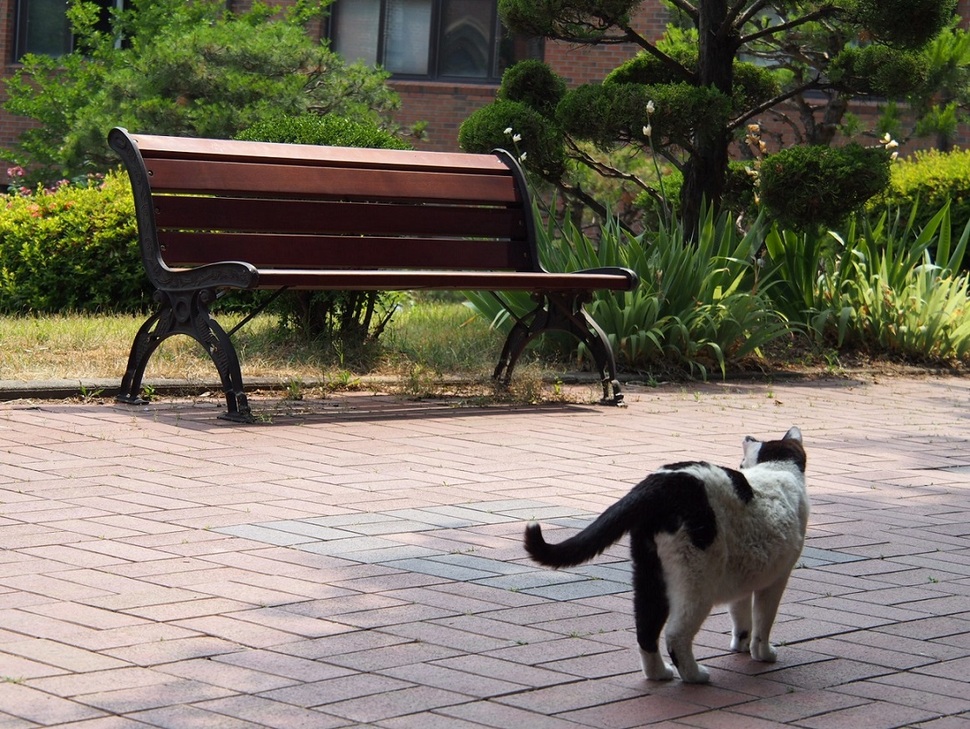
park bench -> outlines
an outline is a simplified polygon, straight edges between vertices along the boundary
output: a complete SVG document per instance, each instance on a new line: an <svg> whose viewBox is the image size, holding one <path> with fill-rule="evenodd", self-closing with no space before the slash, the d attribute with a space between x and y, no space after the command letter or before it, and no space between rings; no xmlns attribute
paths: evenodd
<svg viewBox="0 0 970 729"><path fill-rule="evenodd" d="M117 127L108 134L109 146L121 156L132 185L141 255L158 307L135 335L118 399L131 404L142 403L142 380L151 355L165 338L179 333L192 337L205 348L218 370L227 404L226 419L252 421L232 336L213 318L209 307L222 292L233 289L372 291L467 290L494 292L529 291L537 304L529 314L516 318L493 375L506 384L523 349L536 336L548 330L566 331L585 344L599 369L605 403L622 403L611 344L583 307L595 290L628 291L637 285L636 273L624 268L601 268L568 273L547 272L540 263L536 246L533 208L518 161L506 152L474 154L351 148L141 135Z"/></svg>

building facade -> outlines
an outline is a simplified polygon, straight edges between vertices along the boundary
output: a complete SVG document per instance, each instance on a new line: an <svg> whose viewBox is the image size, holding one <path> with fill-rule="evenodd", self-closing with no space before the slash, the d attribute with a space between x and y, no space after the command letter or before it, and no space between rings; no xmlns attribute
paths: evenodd
<svg viewBox="0 0 970 729"><path fill-rule="evenodd" d="M589 49L505 37L497 17L497 0L343 0L333 7L331 26L311 29L318 37L332 36L334 49L347 58L379 63L394 73L390 84L402 98L396 121L406 129L418 124L425 125L425 140L414 143L422 149L456 151L458 128L465 117L494 99L505 66L526 57L542 57L572 85L595 80L637 51L631 44ZM18 67L17 60L26 51L59 55L71 49L71 36L65 13L67 0L7 0L0 18L0 77L11 77ZM0 110L0 148L10 148L31 122ZM643 10L637 28L655 38L662 33L667 18L659 6ZM251 0L228 0L229 9L243 11L251 7ZM99 0L108 7L124 0ZM275 0L274 4L287 5L293 0Z"/></svg>
<svg viewBox="0 0 970 729"><path fill-rule="evenodd" d="M394 73L390 83L400 96L402 104L395 120L406 129L424 123L425 140L414 143L422 149L456 151L459 126L472 112L494 100L503 69L510 63L529 57L541 57L572 86L599 79L638 50L632 43L583 48L568 44L509 38L501 29L496 10L498 0L337 0L329 23L311 31L321 38L331 37L334 48L346 58L379 63ZM65 14L68 0L6 0L0 12L0 77L10 77L17 69L17 59L26 51L58 55L71 49L71 37ZM669 17L660 2L644 2L633 24L644 37L657 38L662 34ZM0 111L0 149L9 148L31 122ZM246 11L253 0L227 0L227 8ZM959 12L965 20L970 16L970 0L960 0ZM108 8L125 0L97 0ZM275 0L274 5L288 5L294 0ZM968 143L967 130L962 131L961 144ZM6 165L0 166L0 180L5 173ZM866 116L867 108L858 109Z"/></svg>

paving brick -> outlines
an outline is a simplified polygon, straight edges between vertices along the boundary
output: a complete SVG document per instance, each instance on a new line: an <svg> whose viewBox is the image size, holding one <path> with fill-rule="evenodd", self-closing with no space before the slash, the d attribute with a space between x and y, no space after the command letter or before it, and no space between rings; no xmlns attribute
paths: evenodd
<svg viewBox="0 0 970 729"><path fill-rule="evenodd" d="M0 682L0 704L5 712L16 719L23 720L42 726L61 724L69 724L104 715L104 713L96 708L42 692L28 686L13 682Z"/></svg>
<svg viewBox="0 0 970 729"><path fill-rule="evenodd" d="M892 729L902 726L912 726L938 718L938 713L911 708L888 702L882 703L876 702L806 718L799 721L799 725L815 729L839 729L850 726L860 729Z"/></svg>
<svg viewBox="0 0 970 729"><path fill-rule="evenodd" d="M468 695L447 691L429 686L421 685L390 691L381 692L379 696L354 698L326 704L326 712L345 717L358 726L367 726L390 718L464 704L469 701Z"/></svg>
<svg viewBox="0 0 970 729"><path fill-rule="evenodd" d="M576 403L478 408L447 400L412 402L390 396L349 393L293 406L255 398L273 421L252 429L218 422L219 398L165 402L134 410L117 405L47 403L33 409L0 403L0 677L0 728L66 724L81 729L128 729L133 726L318 728L557 727L855 727L910 726L957 729L968 725L967 674L970 646L968 563L970 440L963 435L970 382L960 378L900 378L877 382L860 377L820 382L692 383L689 387L625 388L629 407L621 411ZM804 557L792 577L773 634L780 647L778 664L763 664L727 651L729 619L721 607L697 636L696 653L713 671L708 687L644 680L637 664L626 543L578 570L552 571L531 564L521 547L522 523L538 517L550 533L572 534L651 470L667 462L700 458L736 465L742 436L780 434L796 422L806 435L813 512Z"/></svg>
<svg viewBox="0 0 970 729"><path fill-rule="evenodd" d="M271 729L337 729L348 726L348 721L344 718L335 717L322 712L264 698L252 695L243 695L197 703L196 706L213 713L254 722L259 726Z"/></svg>
<svg viewBox="0 0 970 729"><path fill-rule="evenodd" d="M119 715L135 715L139 712L162 707L183 705L232 694L227 690L204 683L187 680L173 679L169 682L142 687L114 689L84 695L83 699L84 703L101 709L107 713Z"/></svg>

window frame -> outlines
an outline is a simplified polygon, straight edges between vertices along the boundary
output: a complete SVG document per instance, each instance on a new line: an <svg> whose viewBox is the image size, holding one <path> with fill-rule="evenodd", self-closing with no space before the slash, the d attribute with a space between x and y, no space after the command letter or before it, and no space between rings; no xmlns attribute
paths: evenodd
<svg viewBox="0 0 970 729"><path fill-rule="evenodd" d="M379 0L377 31L376 64L390 72L392 79L437 82L490 85L498 84L501 80L504 69L498 68L501 61L500 48L504 38L509 32L502 24L498 12L498 1L489 3L490 16L489 21L490 32L486 73L481 76L472 76L442 73L440 69L444 44L442 21L446 13L443 5L450 0L429 0L431 7L429 26L430 47L428 54L428 73L410 73L393 71L385 66L386 54L386 26L388 19L388 0ZM326 35L332 45L335 40L335 33L339 25L342 2L353 2L353 0L338 0L331 6L327 24Z"/></svg>
<svg viewBox="0 0 970 729"><path fill-rule="evenodd" d="M67 4L64 5L64 21L66 25L65 29L67 38L63 52L56 55L38 51L29 47L29 42L27 25L32 0L15 0L14 33L12 48L12 62L19 63L21 58L26 54L45 55L57 58L72 52L76 49L75 39L66 18ZM127 0L99 0L103 11L111 9L123 10ZM119 48L122 42L119 38L117 42Z"/></svg>

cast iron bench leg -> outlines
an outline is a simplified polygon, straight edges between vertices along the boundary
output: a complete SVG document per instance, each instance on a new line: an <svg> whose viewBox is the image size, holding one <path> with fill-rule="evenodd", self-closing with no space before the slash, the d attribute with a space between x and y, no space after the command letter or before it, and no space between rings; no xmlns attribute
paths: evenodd
<svg viewBox="0 0 970 729"><path fill-rule="evenodd" d="M199 291L158 291L155 295L160 307L141 327L135 337L117 400L129 404L141 404L146 402L141 396L142 381L149 359L162 341L175 334L184 334L196 340L207 352L218 370L227 404L227 411L221 418L242 422L253 422L253 417L244 391L238 356L229 336L209 313L208 303L215 299L215 293L207 288Z"/></svg>
<svg viewBox="0 0 970 729"><path fill-rule="evenodd" d="M517 320L507 338L497 366L493 374L493 379L509 384L516 363L526 346L537 336L548 330L557 330L565 332L577 338L587 347L597 366L603 389L602 405L624 406L623 397L618 380L614 355L604 332L583 308L583 300L580 295L548 294L540 297L540 304L525 316Z"/></svg>

